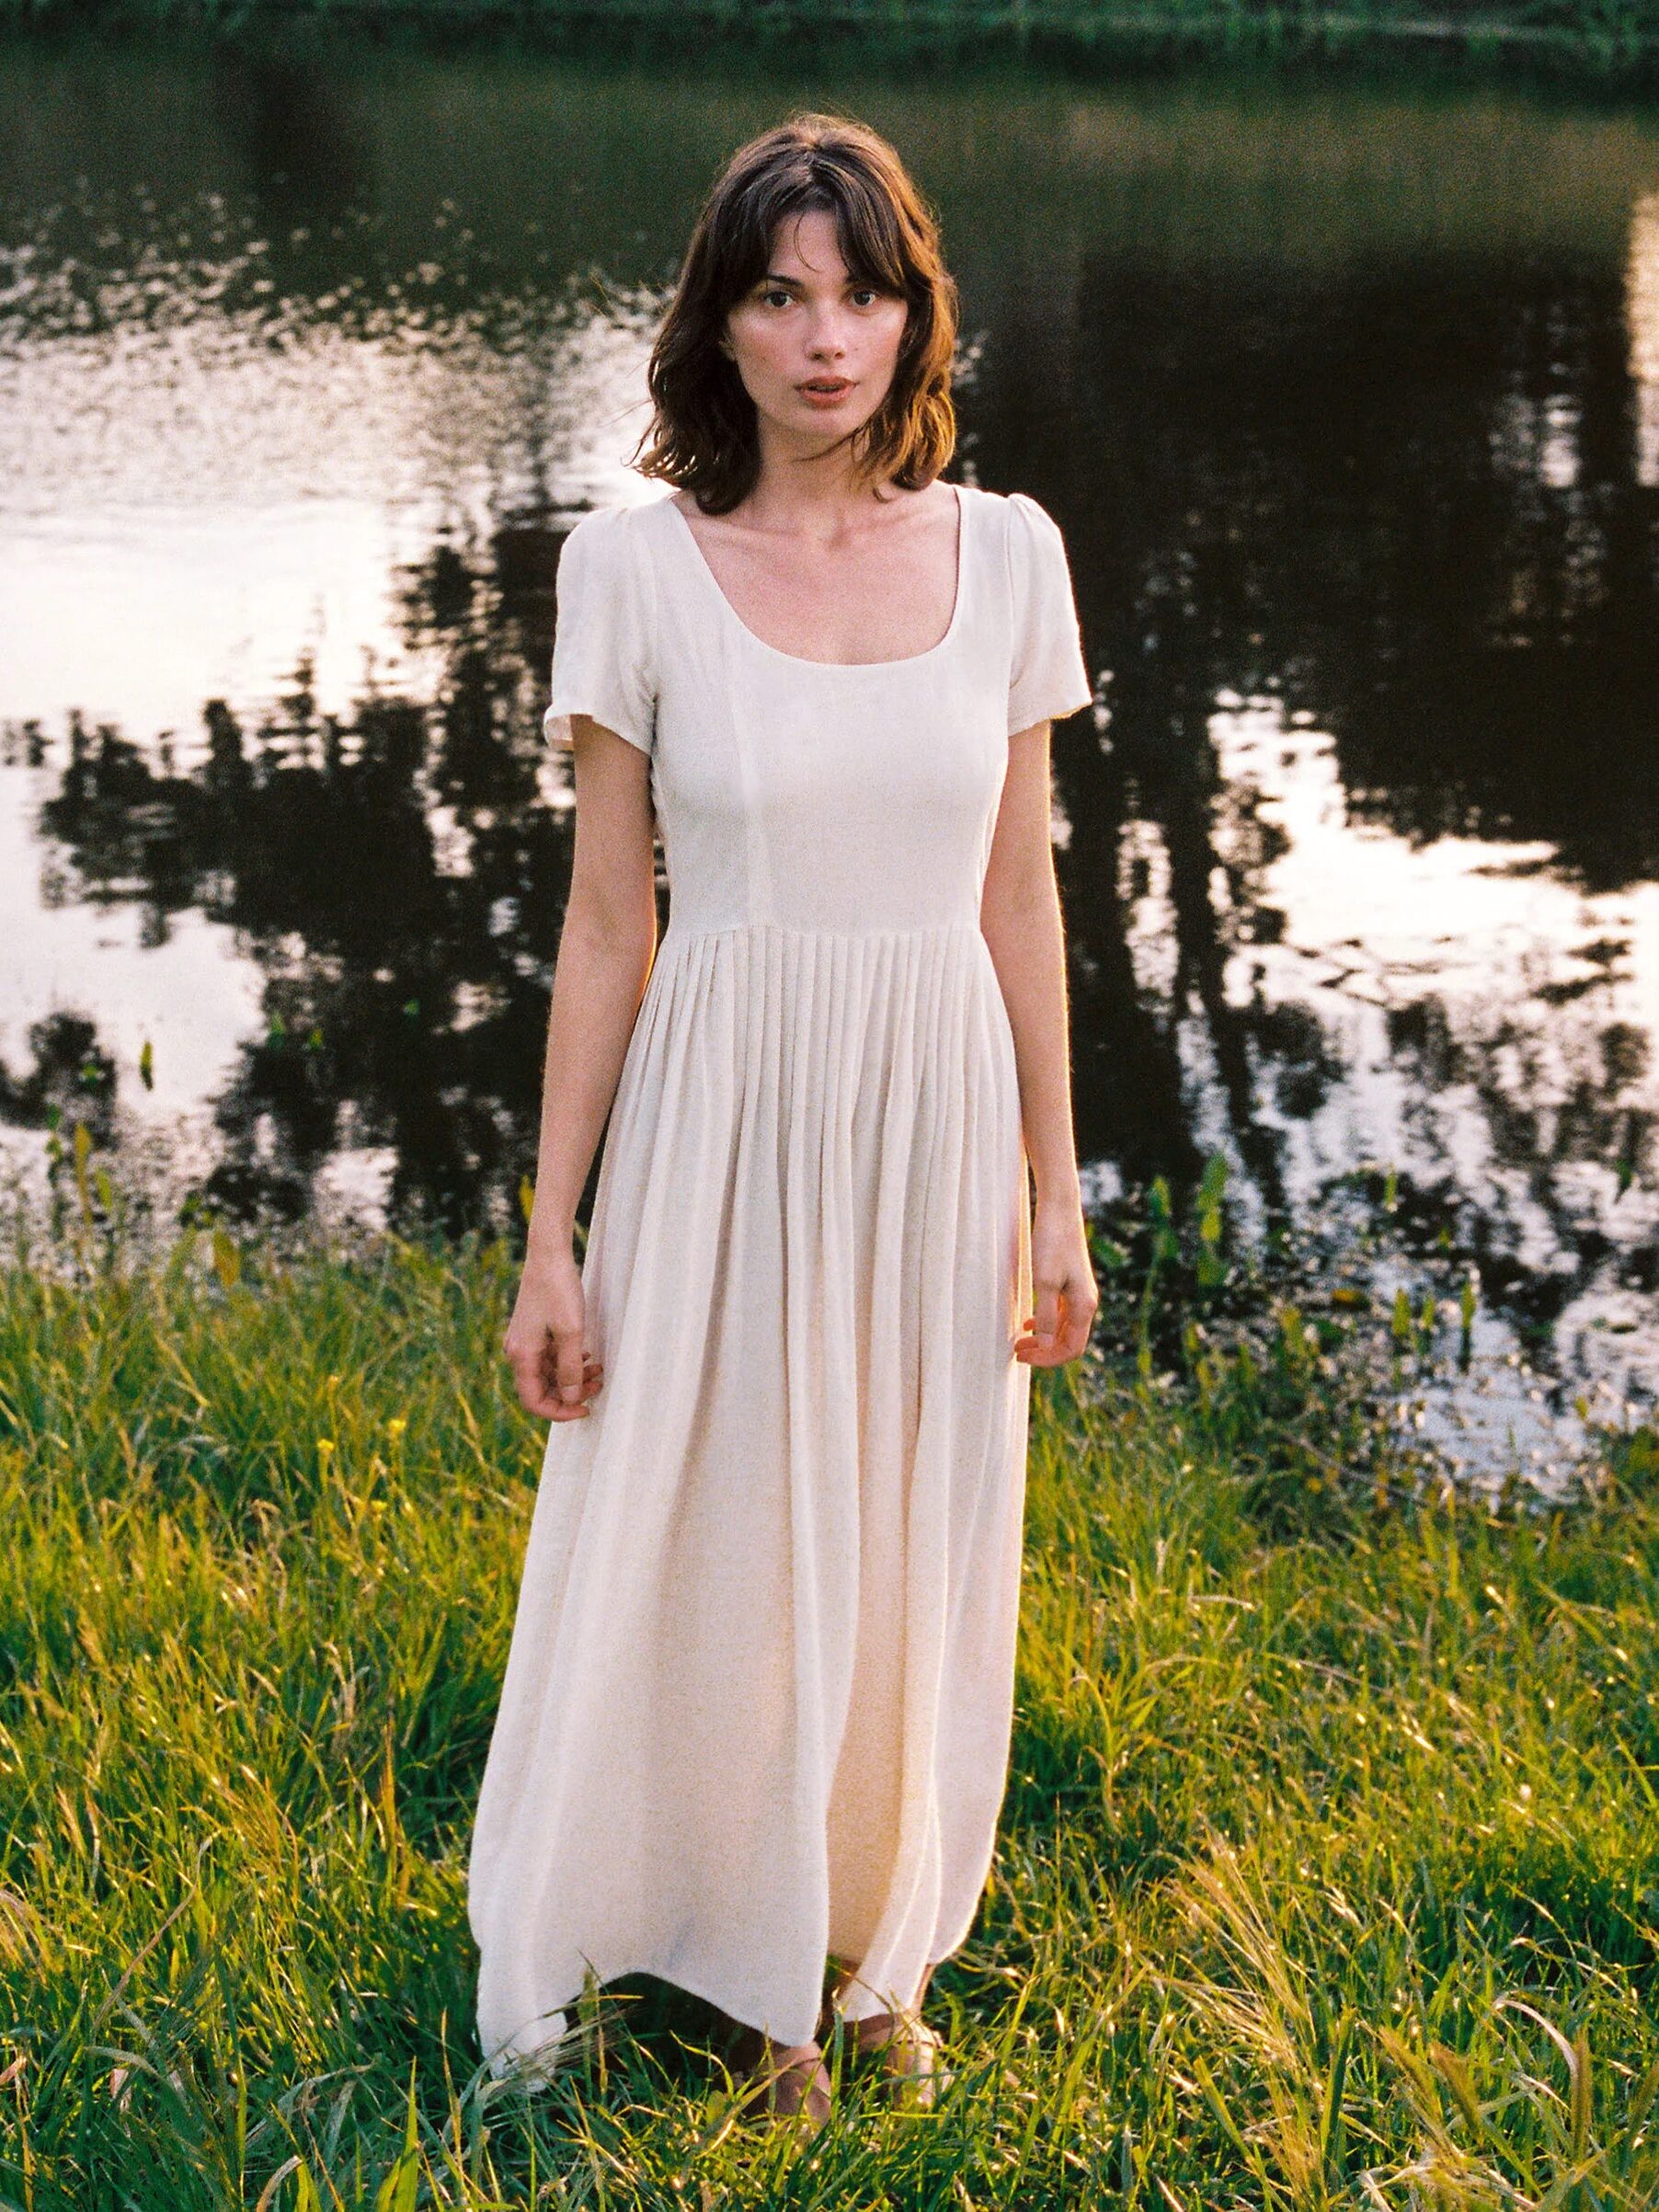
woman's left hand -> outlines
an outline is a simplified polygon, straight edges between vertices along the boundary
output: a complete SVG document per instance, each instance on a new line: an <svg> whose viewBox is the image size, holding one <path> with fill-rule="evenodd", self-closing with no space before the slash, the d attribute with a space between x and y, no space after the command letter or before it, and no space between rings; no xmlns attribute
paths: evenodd
<svg viewBox="0 0 1659 2212"><path fill-rule="evenodd" d="M1033 1367L1055 1367L1078 1358L1085 1349L1100 1298L1092 1265L1086 1226L1081 1207L1074 1202L1046 1206L1038 1199L1032 1228L1031 1251L1035 1314L1024 1318L1028 1333L1015 1340L1015 1356Z"/></svg>

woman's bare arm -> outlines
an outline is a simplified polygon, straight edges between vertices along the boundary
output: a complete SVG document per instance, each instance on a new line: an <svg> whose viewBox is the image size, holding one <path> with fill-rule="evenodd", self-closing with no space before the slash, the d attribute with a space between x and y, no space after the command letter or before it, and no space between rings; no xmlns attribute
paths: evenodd
<svg viewBox="0 0 1659 2212"><path fill-rule="evenodd" d="M576 838L571 881L555 963L545 1056L533 1210L518 1297L504 1345L521 1404L543 1418L583 1417L603 1375L597 1362L585 1359L583 1298L573 1244L577 1209L608 1116L655 952L654 823L647 758L638 748L584 715L571 716L576 766Z"/></svg>
<svg viewBox="0 0 1659 2212"><path fill-rule="evenodd" d="M1014 1040L1024 1142L1035 1186L1032 1258L1035 1335L1020 1338L1017 1352L1034 1365L1058 1365L1081 1354L1099 1302L1081 1206L1071 1106L1065 943L1051 842L1049 726L1046 720L1010 738L1008 768L982 897L981 927L998 973Z"/></svg>

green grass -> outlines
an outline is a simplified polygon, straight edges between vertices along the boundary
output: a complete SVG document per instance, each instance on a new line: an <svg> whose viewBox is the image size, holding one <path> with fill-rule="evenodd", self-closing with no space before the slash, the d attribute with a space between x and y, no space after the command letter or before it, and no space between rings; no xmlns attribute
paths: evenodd
<svg viewBox="0 0 1659 2212"><path fill-rule="evenodd" d="M509 1403L497 1350L514 1269L502 1247L247 1253L202 1238L145 1260L86 1242L79 1269L11 1262L0 1282L0 2202L36 2212L360 2206L1132 2206L1160 2212L1230 2207L1641 2207L1659 2203L1659 1518L1647 1437L1605 1484L1548 1518L1356 1487L1340 1510L1322 1491L1299 1524L1281 1487L1269 1514L1195 1393L1100 1367L1036 1378L1018 1730L997 1865L973 1939L934 1985L956 2079L933 2115L886 2111L855 2091L808 2155L731 2120L729 2085L692 2002L646 1987L542 2096L478 2082L463 1881L468 1825L506 1650L541 1435Z"/></svg>
<svg viewBox="0 0 1659 2212"><path fill-rule="evenodd" d="M1659 0L0 0L0 18L36 23L93 19L164 24L207 23L235 29L297 18L349 24L397 20L439 30L500 25L554 37L615 34L662 40L681 52L687 34L740 40L848 40L895 53L981 54L993 50L1079 63L1144 54L1214 53L1292 59L1385 49L1460 56L1491 63L1508 59L1608 80L1648 81L1659 52Z"/></svg>

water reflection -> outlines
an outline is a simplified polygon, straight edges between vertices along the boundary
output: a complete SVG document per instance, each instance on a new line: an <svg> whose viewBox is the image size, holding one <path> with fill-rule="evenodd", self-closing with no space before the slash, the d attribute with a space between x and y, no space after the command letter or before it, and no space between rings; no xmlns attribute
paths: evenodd
<svg viewBox="0 0 1659 2212"><path fill-rule="evenodd" d="M221 925L262 977L260 1020L212 1101L220 1152L200 1192L233 1211L301 1212L314 1201L317 1176L343 1152L384 1163L378 1204L402 1220L418 1214L453 1230L499 1215L532 1152L542 1033L567 864L566 809L551 802L527 696L527 667L546 658L551 575L511 536L476 567L456 547L441 546L407 579L401 604L406 634L443 666L440 705L372 693L344 716L321 711L303 667L292 691L247 728L222 699L208 702L198 758L181 765L170 743L143 747L112 728L74 723L37 822L79 901L136 908L146 944L162 946L181 913ZM43 1097L44 1067L11 1080L14 1099Z"/></svg>
<svg viewBox="0 0 1659 2212"><path fill-rule="evenodd" d="M1659 132L1627 118L1564 109L1185 86L1087 91L1024 86L834 89L898 135L939 189L967 305L964 469L1037 494L1066 526L1102 705L1058 738L1055 824L1071 944L1079 1131L1099 1194L1228 1152L1254 1220L1314 1214L1366 1160L1398 1165L1420 1228L1473 1259L1504 1324L1578 1379L1657 1383L1653 1042L1659 1018ZM128 118L129 144L96 149L61 82L30 86L31 137L0 159L0 569L9 736L0 768L0 935L28 952L0 967L0 1109L28 1162L54 1105L232 1212L344 1203L457 1227L511 1220L533 1141L545 1000L568 864L568 772L538 741L559 542L593 499L650 494L624 476L659 285L720 149L788 104L792 86L688 91L546 63L360 59L341 72L216 60L195 141Z"/></svg>

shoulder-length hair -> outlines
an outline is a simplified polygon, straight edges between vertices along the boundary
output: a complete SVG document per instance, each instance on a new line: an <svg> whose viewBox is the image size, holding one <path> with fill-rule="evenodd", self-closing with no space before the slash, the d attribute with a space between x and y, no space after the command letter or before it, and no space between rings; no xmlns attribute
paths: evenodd
<svg viewBox="0 0 1659 2212"><path fill-rule="evenodd" d="M727 513L746 497L757 478L760 459L756 410L733 361L718 346L727 315L765 272L781 223L810 209L832 212L843 261L855 282L906 298L909 312L889 390L871 418L852 434L859 479L920 490L937 476L955 451L955 425L950 384L958 323L957 286L942 260L937 222L889 142L852 118L801 110L738 149L715 184L697 221L670 304L653 346L646 378L655 413L635 451L639 473L690 490L704 513Z"/></svg>

